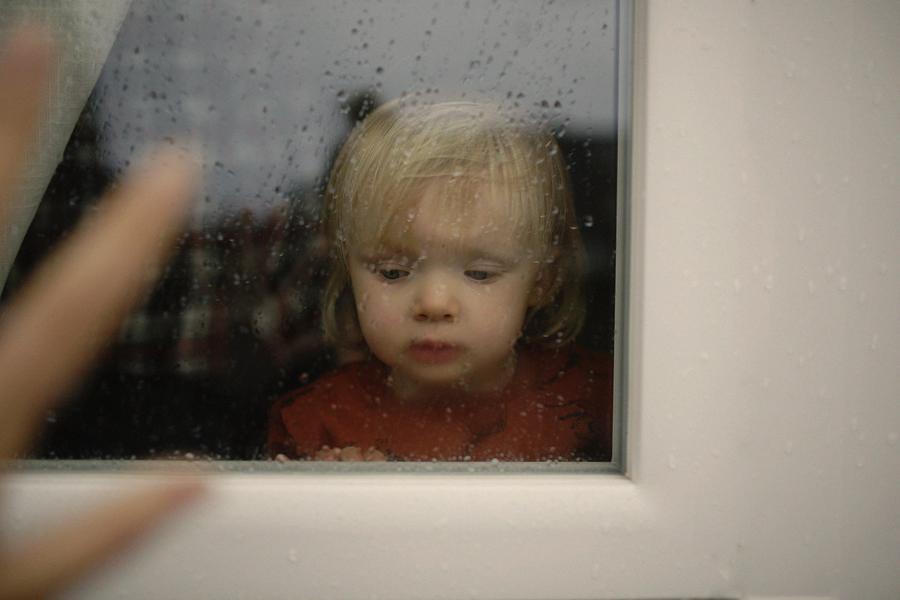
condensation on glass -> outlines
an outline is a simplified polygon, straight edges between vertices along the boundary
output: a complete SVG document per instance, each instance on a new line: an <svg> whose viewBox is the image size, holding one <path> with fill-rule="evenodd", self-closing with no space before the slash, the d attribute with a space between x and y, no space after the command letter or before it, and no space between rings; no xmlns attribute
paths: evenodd
<svg viewBox="0 0 900 600"><path fill-rule="evenodd" d="M558 145L572 188L576 227L586 249L585 294L588 313L576 343L591 352L612 355L616 348L616 255L621 197L622 7L616 2L424 2L390 0L376 3L265 1L182 2L142 0L132 3L24 241L4 291L4 300L17 290L34 265L92 208L92 201L152 142L192 145L203 153L206 180L191 222L158 285L128 319L92 375L73 394L71 401L47 415L48 429L35 458L153 458L207 456L225 459L267 459L272 405L287 392L316 381L342 363L367 356L334 350L323 336L321 299L329 274L329 242L320 225L329 172L344 141L363 118L387 102L403 97L412 105L464 100L500 106L548 131ZM610 452L585 449L574 460L609 462ZM507 415L487 429L505 427ZM472 460L464 452L450 460ZM517 459L499 452L498 460Z"/></svg>

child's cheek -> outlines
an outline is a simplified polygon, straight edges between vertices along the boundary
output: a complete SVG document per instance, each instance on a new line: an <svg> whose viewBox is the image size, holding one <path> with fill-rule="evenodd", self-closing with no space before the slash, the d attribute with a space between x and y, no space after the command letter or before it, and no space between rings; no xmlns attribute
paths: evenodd
<svg viewBox="0 0 900 600"><path fill-rule="evenodd" d="M365 323L369 329L376 330L385 329L389 331L401 322L400 303L395 300L392 295L383 290L375 290L362 296L357 303L357 308L361 323Z"/></svg>
<svg viewBox="0 0 900 600"><path fill-rule="evenodd" d="M519 302L518 296L510 296L501 303L491 303L482 315L487 329L491 331L491 336L499 343L507 347L513 347L521 334L526 306Z"/></svg>
<svg viewBox="0 0 900 600"><path fill-rule="evenodd" d="M379 360L390 366L397 364L399 354L406 342L403 336L402 315L398 310L399 302L395 301L391 294L384 294L377 290L373 290L364 302L358 302L358 314L363 336L369 349Z"/></svg>

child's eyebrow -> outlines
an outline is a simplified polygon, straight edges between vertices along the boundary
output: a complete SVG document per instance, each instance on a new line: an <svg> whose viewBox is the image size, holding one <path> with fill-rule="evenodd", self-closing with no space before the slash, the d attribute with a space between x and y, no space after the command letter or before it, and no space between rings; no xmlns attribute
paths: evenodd
<svg viewBox="0 0 900 600"><path fill-rule="evenodd" d="M364 257L371 259L389 257L414 257L421 253L400 244L385 242L376 245L360 248L358 254Z"/></svg>
<svg viewBox="0 0 900 600"><path fill-rule="evenodd" d="M494 248L489 248L477 246L468 246L461 249L463 253L469 260L480 259L506 264L518 263L521 258L519 254L501 252Z"/></svg>
<svg viewBox="0 0 900 600"><path fill-rule="evenodd" d="M484 246L477 242L469 243L462 241L447 244L453 247L453 251L461 256L465 261L482 260L511 265L519 263L526 253L522 250L506 252L494 247ZM415 261L428 258L421 249L408 246L401 242L391 241L385 241L375 245L360 248L357 255L366 260L373 260L402 257Z"/></svg>

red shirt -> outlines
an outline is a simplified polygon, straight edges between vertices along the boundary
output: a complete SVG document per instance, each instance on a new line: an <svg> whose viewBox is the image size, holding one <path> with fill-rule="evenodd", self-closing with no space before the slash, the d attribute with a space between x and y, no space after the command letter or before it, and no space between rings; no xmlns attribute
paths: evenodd
<svg viewBox="0 0 900 600"><path fill-rule="evenodd" d="M613 370L611 356L575 347L558 350L527 350L520 353L513 380L500 392L477 395L462 393L452 400L403 400L395 397L388 383L388 368L374 360L346 365L280 398L271 410L268 440L271 456L281 453L291 458L310 458L325 445L335 448L355 446L365 450L373 446L391 460L497 460L516 461L573 460L605 461L611 459Z"/></svg>

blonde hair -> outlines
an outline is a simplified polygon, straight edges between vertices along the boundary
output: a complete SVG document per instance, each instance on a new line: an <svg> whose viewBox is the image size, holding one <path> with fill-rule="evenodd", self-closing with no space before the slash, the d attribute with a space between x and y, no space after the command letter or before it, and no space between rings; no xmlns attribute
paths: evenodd
<svg viewBox="0 0 900 600"><path fill-rule="evenodd" d="M322 225L330 245L331 270L323 298L323 321L326 338L339 347L355 347L364 345L352 296L347 260L352 245L382 241L402 222L426 187L441 185L442 211L458 210L486 186L509 199L501 208L510 222L519 228L520 238L540 249L537 255L544 264L539 280L541 288L540 301L527 312L522 334L524 342L558 347L572 341L581 329L585 311L582 284L586 257L576 223L567 171L554 136L489 104L470 102L422 103L411 98L401 98L381 106L356 127L338 154L326 190Z"/></svg>

